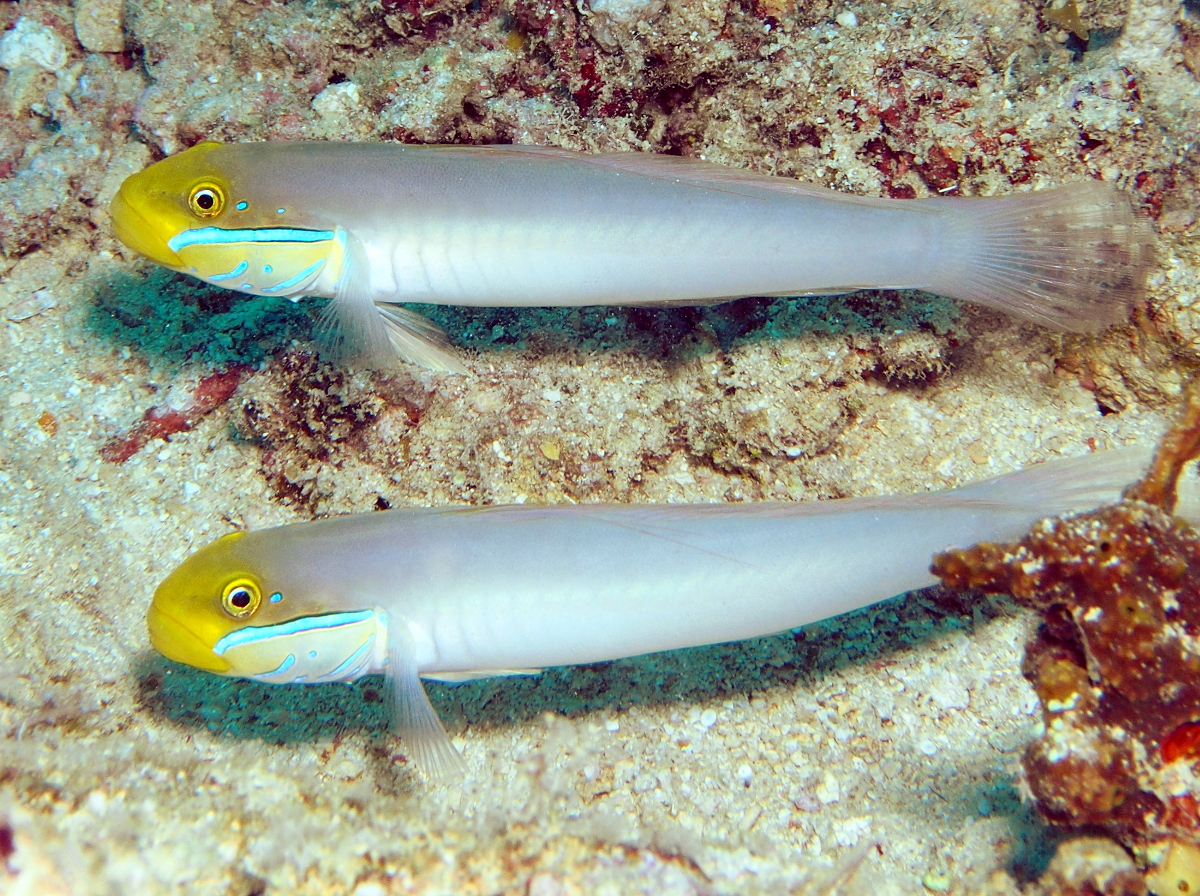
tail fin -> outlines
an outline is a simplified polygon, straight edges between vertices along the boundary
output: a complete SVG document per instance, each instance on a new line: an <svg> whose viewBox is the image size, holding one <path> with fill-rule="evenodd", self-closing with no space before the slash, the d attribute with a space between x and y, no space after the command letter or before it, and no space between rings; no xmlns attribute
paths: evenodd
<svg viewBox="0 0 1200 896"><path fill-rule="evenodd" d="M1080 332L1096 331L1127 318L1130 307L1143 297L1147 274L1154 257L1154 231L1148 223L1135 217L1128 198L1107 184L1093 181L1003 198L947 200L945 254L929 288L933 292L987 305L1056 329Z"/></svg>
<svg viewBox="0 0 1200 896"><path fill-rule="evenodd" d="M1042 515L1058 515L1092 510L1121 499L1126 489L1145 477L1155 453L1147 447L1126 447L1100 451L1076 457L1052 459L1020 470L953 490L958 497L995 504L1006 508L1027 507ZM1195 528L1200 528L1200 467L1191 461L1186 465L1178 483L1178 498L1173 514Z"/></svg>
<svg viewBox="0 0 1200 896"><path fill-rule="evenodd" d="M1174 513L1178 517L1182 518L1195 528L1200 528L1200 479L1197 475L1197 465L1189 462L1180 478L1177 487L1178 498Z"/></svg>
<svg viewBox="0 0 1200 896"><path fill-rule="evenodd" d="M1116 503L1128 486L1136 482L1145 474L1153 455L1152 449L1139 446L1099 451L1078 457L1051 459L1011 473L961 487L953 492L959 496L1009 509L1023 507L1044 515L1054 515L1091 510L1102 505Z"/></svg>

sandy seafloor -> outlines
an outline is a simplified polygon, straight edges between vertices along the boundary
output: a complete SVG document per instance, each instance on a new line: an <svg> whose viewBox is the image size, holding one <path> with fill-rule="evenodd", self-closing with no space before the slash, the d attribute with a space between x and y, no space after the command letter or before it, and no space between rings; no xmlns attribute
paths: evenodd
<svg viewBox="0 0 1200 896"><path fill-rule="evenodd" d="M1080 10L1089 41L1062 32L1033 2L705 0L307 2L31 0L0 4L0 695L0 891L9 893L374 894L1008 893L1030 885L1053 842L1018 799L1015 764L1038 725L1037 702L1018 671L1031 621L1003 600L961 601L926 592L781 637L430 691L471 772L461 785L437 791L413 771L387 729L378 679L347 686L279 688L225 681L166 663L149 648L143 614L156 583L191 550L228 531L387 506L494 502L803 500L945 487L1091 448L1153 443L1197 358L1197 8L1152 0L1090 0ZM585 150L676 151L869 195L994 194L1096 177L1122 184L1161 234L1148 300L1130 322L1095 338L1062 336L988 312L910 293L799 302L752 300L706 311L446 312L439 316L469 358L470 376L446 377L414 369L347 375L311 362L307 311L249 302L155 271L114 242L105 207L123 176L204 136L539 143ZM148 409L181 408L192 428L142 445L130 440ZM237 393L190 410L212 374L242 360Z"/></svg>

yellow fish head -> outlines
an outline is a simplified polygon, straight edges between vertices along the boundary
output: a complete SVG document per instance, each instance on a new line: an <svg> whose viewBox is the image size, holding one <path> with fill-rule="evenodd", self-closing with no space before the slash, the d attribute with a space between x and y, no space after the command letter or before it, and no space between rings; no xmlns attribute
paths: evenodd
<svg viewBox="0 0 1200 896"><path fill-rule="evenodd" d="M372 608L332 612L299 591L299 586L280 588L253 563L253 550L246 550L246 533L231 533L191 555L157 587L146 619L152 646L170 660L226 676L250 678L271 683L348 681L383 667L386 656L387 619L383 612Z"/></svg>
<svg viewBox="0 0 1200 896"><path fill-rule="evenodd" d="M203 142L125 179L110 206L115 233L123 243L158 264L223 287L257 295L293 297L315 293L329 295L340 274L345 255L346 235L337 229L314 224L306 210L266 191L244 173L247 146Z"/></svg>
<svg viewBox="0 0 1200 896"><path fill-rule="evenodd" d="M231 674L231 664L213 650L220 639L255 618L262 606L262 583L246 570L235 548L245 533L233 533L222 538L190 556L162 582L156 590L146 618L151 644L168 659L215 673Z"/></svg>
<svg viewBox="0 0 1200 896"><path fill-rule="evenodd" d="M203 142L190 149L159 162L129 177L123 182L111 204L110 211L116 235L121 242L159 264L177 270L186 270L186 264L169 245L169 240L177 234L197 226L218 221L227 214L229 185L207 161L212 151L223 145L215 142Z"/></svg>

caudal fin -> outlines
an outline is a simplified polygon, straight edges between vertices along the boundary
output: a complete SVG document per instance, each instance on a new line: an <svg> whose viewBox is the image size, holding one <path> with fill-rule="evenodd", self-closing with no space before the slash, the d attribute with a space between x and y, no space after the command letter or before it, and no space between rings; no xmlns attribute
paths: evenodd
<svg viewBox="0 0 1200 896"><path fill-rule="evenodd" d="M1154 257L1154 232L1149 223L1136 218L1127 197L1107 184L1092 181L1003 198L947 200L944 254L929 289L940 294L981 303L1062 331L1091 332L1127 319L1130 307L1142 299L1148 272Z"/></svg>
<svg viewBox="0 0 1200 896"><path fill-rule="evenodd" d="M1145 474L1153 455L1152 450L1141 446L1099 451L1072 458L1056 458L1007 474L961 487L953 492L960 497L994 504L1008 509L1025 508L1042 515L1053 515L1091 510L1118 501L1126 488L1136 482Z"/></svg>

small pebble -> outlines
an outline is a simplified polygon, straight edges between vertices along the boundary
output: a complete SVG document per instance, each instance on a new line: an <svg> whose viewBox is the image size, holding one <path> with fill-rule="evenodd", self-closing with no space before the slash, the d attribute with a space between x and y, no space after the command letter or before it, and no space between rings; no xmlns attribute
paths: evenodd
<svg viewBox="0 0 1200 896"><path fill-rule="evenodd" d="M35 291L32 295L11 304L5 310L5 317L12 322L21 322L55 307L56 300L49 290L42 289Z"/></svg>
<svg viewBox="0 0 1200 896"><path fill-rule="evenodd" d="M852 28L857 26L858 22L856 14L852 11L847 10L838 14L835 19L838 25L844 28Z"/></svg>
<svg viewBox="0 0 1200 896"><path fill-rule="evenodd" d="M948 891L950 887L950 879L949 875L943 872L930 872L923 877L922 882L925 888L931 891L940 893Z"/></svg>
<svg viewBox="0 0 1200 896"><path fill-rule="evenodd" d="M526 889L527 896L563 896L570 891L550 873L542 872L535 875L529 879Z"/></svg>
<svg viewBox="0 0 1200 896"><path fill-rule="evenodd" d="M362 105L360 88L354 83L348 81L330 85L312 99L312 107L317 114L323 118L335 121L346 121L356 114L361 113Z"/></svg>
<svg viewBox="0 0 1200 896"><path fill-rule="evenodd" d="M710 728L717 722L717 716L716 712L710 709L708 709L703 711L700 717L700 723L705 728Z"/></svg>
<svg viewBox="0 0 1200 896"><path fill-rule="evenodd" d="M635 793L645 793L657 789L658 785L658 780L656 776L648 774L640 774L633 780L633 789Z"/></svg>
<svg viewBox="0 0 1200 896"><path fill-rule="evenodd" d="M831 771L826 770L821 781L815 789L815 794L818 800L823 804L829 804L838 802L841 796L840 789L840 784L838 780Z"/></svg>
<svg viewBox="0 0 1200 896"><path fill-rule="evenodd" d="M10 71L22 65L31 65L48 72L55 72L66 64L68 57L65 44L54 30L27 17L18 19L14 28L6 33L0 41L0 67Z"/></svg>
<svg viewBox="0 0 1200 896"><path fill-rule="evenodd" d="M76 36L82 46L92 52L118 53L124 51L124 31L122 17L123 0L75 0L74 25Z"/></svg>

